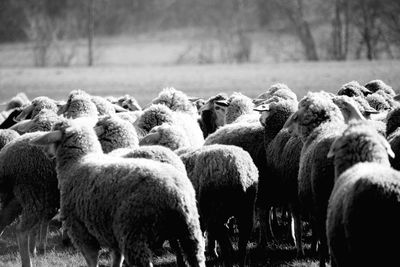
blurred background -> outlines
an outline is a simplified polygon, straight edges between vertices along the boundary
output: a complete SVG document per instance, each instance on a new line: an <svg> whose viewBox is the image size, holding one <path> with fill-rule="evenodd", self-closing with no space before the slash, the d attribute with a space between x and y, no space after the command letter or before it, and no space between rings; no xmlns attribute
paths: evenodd
<svg viewBox="0 0 400 267"><path fill-rule="evenodd" d="M245 63L268 63L302 61L330 61L400 59L400 1L396 0L84 0L0 0L0 67L21 66L25 67L78 66L122 66Z"/></svg>

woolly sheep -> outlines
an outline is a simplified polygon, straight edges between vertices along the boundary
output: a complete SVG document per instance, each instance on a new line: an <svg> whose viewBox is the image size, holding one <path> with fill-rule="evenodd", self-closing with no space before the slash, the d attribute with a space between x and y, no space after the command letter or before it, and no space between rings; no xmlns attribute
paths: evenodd
<svg viewBox="0 0 400 267"><path fill-rule="evenodd" d="M81 117L90 117L97 118L98 112L96 105L92 101L90 96L86 93L80 90L75 90L69 94L67 102L59 109L58 114L63 116L67 118L74 119Z"/></svg>
<svg viewBox="0 0 400 267"><path fill-rule="evenodd" d="M328 241L333 266L395 266L398 262L397 246L393 246L400 237L400 231L398 226L400 222L398 214L400 210L400 173L391 168L387 155L395 156L386 140L367 124L363 123L358 123L348 127L341 136L337 138L331 146L328 156L334 157L335 169L335 184L329 199L326 224Z"/></svg>
<svg viewBox="0 0 400 267"><path fill-rule="evenodd" d="M203 231L206 231L219 242L224 261L228 266L232 266L232 254L233 250L229 240L227 230L224 224L233 216L238 220L239 236L239 262L241 267L245 265L246 247L252 231L254 221L254 208L257 191L258 179L258 171L249 154L241 148L235 146L221 145L210 145L182 154L181 159L185 164L188 175L195 189L196 193L202 227Z"/></svg>
<svg viewBox="0 0 400 267"><path fill-rule="evenodd" d="M25 119L30 119L35 117L41 110L46 109L52 110L55 112L59 111L58 110L58 102L45 96L41 96L34 99L33 99L30 105L25 107L21 113L16 117L16 120L19 121Z"/></svg>
<svg viewBox="0 0 400 267"><path fill-rule="evenodd" d="M396 95L396 94L392 87L391 87L382 81L383 80L375 79L377 80L372 80L366 83L364 86L373 93L378 92L376 91L380 90L393 97Z"/></svg>
<svg viewBox="0 0 400 267"><path fill-rule="evenodd" d="M326 212L329 196L333 187L334 178L333 161L326 158L330 145L338 135L342 133L345 127L343 116L338 106L334 104L329 95L324 92L310 92L299 102L298 109L290 118L285 126L294 131L300 137L303 142L303 147L301 153L298 178L298 187L299 199L302 210L306 213L310 214L313 230L313 235L320 241L319 254L320 266L325 266L325 262L328 256L328 251L325 230Z"/></svg>
<svg viewBox="0 0 400 267"><path fill-rule="evenodd" d="M195 117L197 117L197 110L196 108L189 99L189 97L184 93L183 92L171 87L172 88L165 88L161 91L157 97L152 100L152 104L161 104L166 106L173 111L177 111L186 113L191 115Z"/></svg>
<svg viewBox="0 0 400 267"><path fill-rule="evenodd" d="M253 114L254 117L254 114L257 120L258 118L258 113L257 113L253 111L254 105L251 99L248 97L240 93L236 92L234 92L228 99L227 101L228 105L225 116L226 118L225 120L227 124L232 123L238 119L240 117L249 114Z"/></svg>
<svg viewBox="0 0 400 267"><path fill-rule="evenodd" d="M337 94L338 95L345 95L351 97L364 97L372 93L372 92L365 87L361 85L356 81L352 81L342 85Z"/></svg>
<svg viewBox="0 0 400 267"><path fill-rule="evenodd" d="M200 119L198 121L199 124L203 133L204 139L210 134L216 131L220 127L226 124L225 117L226 111L228 104L227 100L228 98L226 94L221 93L215 96L210 97L200 109L199 111L200 115Z"/></svg>
<svg viewBox="0 0 400 267"><path fill-rule="evenodd" d="M101 146L92 127L75 122L69 122L56 125L52 132L45 134L33 141L37 145L54 145L57 164L57 172L61 194L61 216L64 220L69 233L74 243L80 250L84 256L89 266L97 266L98 255L101 245L109 247L112 251L113 259L113 266L121 266L124 256L128 265L151 266L151 249L157 244L165 240L179 241L187 260L191 266L205 266L204 249L204 242L201 232L193 187L187 177L171 165L145 159L126 159L107 155L102 153Z"/></svg>
<svg viewBox="0 0 400 267"><path fill-rule="evenodd" d="M7 144L13 140L20 136L17 132L11 129L0 129L0 150Z"/></svg>
<svg viewBox="0 0 400 267"><path fill-rule="evenodd" d="M20 93L19 93L10 99L6 105L5 109L6 111L11 110L16 108L25 106L30 104L31 103L29 99L26 95L26 94L22 92Z"/></svg>
<svg viewBox="0 0 400 267"><path fill-rule="evenodd" d="M96 133L101 144L104 153L108 153L115 149L122 148L134 148L139 146L139 140L134 126L127 121L125 121L114 115L115 116L106 116L99 119L96 125Z"/></svg>
<svg viewBox="0 0 400 267"><path fill-rule="evenodd" d="M146 135L140 140L139 145L159 145L164 146L173 150L185 147L190 147L190 141L188 137L183 130L173 125L165 124L155 127Z"/></svg>
<svg viewBox="0 0 400 267"><path fill-rule="evenodd" d="M151 129L164 123L169 124L182 130L185 134L191 146L198 147L203 145L204 139L200 127L195 119L190 115L186 113L182 112L175 112L169 109L166 105L156 104L157 105L152 105L144 110L142 115L135 124L136 128L139 132L141 131L146 135Z"/></svg>
<svg viewBox="0 0 400 267"><path fill-rule="evenodd" d="M390 145L396 156L397 157L391 158L390 159L391 165L394 169L399 170L400 170L400 161L397 159L400 158L400 108L396 108L390 112L387 117L387 124L386 133L387 139Z"/></svg>
<svg viewBox="0 0 400 267"><path fill-rule="evenodd" d="M273 96L278 97L281 99L288 100L297 101L297 95L285 84L281 83L277 83L272 85L271 85L269 89L265 92L256 97L253 101L253 102L256 106L259 105L266 100L269 99Z"/></svg>

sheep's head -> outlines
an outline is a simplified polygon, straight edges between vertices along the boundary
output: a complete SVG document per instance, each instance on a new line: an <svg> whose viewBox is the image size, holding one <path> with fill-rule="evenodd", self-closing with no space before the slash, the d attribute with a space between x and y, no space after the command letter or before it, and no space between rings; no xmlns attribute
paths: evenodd
<svg viewBox="0 0 400 267"><path fill-rule="evenodd" d="M57 113L58 108L57 103L56 101L47 97L41 96L43 97L38 97L34 99L30 105L26 106L23 110L15 119L17 121L21 121L21 120L34 118L41 110L46 109L52 110Z"/></svg>
<svg viewBox="0 0 400 267"><path fill-rule="evenodd" d="M342 115L338 106L334 104L332 100L330 95L324 92L310 92L298 103L298 109L285 123L284 127L289 129L292 133L299 135L303 141L310 135L313 130L322 124L326 122L333 121L344 121L343 115Z"/></svg>
<svg viewBox="0 0 400 267"><path fill-rule="evenodd" d="M269 125L272 127L276 127L280 128L283 127L288 118L295 112L297 111L297 107L293 101L280 100L276 101L267 101L253 109L256 111L259 111L261 115L259 119L261 124L265 127L265 126ZM271 120L274 125L270 125Z"/></svg>
<svg viewBox="0 0 400 267"><path fill-rule="evenodd" d="M388 113L387 117L386 118L387 123L385 124L387 125L386 130L386 135L388 136L398 128L400 127L400 108L395 108L395 109Z"/></svg>
<svg viewBox="0 0 400 267"><path fill-rule="evenodd" d="M70 160L76 160L90 153L102 153L102 149L95 132L93 128L95 123L95 120L88 118L81 118L74 120L64 120L54 125L52 131L46 133L32 140L31 143L35 145L44 146L48 147L48 150L51 154L56 156L59 164L63 165L68 164Z"/></svg>
<svg viewBox="0 0 400 267"><path fill-rule="evenodd" d="M91 100L90 96L88 94L84 93L77 93L75 94L70 94L70 97L68 99L66 104L59 108L58 114L63 115L67 118L75 119L81 117L91 117L96 118L98 113L96 106Z"/></svg>
<svg viewBox="0 0 400 267"><path fill-rule="evenodd" d="M376 162L390 166L388 155L394 157L395 155L386 139L381 135L365 121L358 121L350 124L343 134L334 141L331 146L327 158L334 157L335 169L336 178L344 171L355 164L361 162Z"/></svg>
<svg viewBox="0 0 400 267"><path fill-rule="evenodd" d="M226 117L225 122L228 124L233 122L240 116L244 114L248 114L251 113L254 107L252 100L248 97L240 93L236 92L231 95L227 101L228 106L227 107L225 117ZM215 108L216 109L221 102L216 101L214 109Z"/></svg>
<svg viewBox="0 0 400 267"><path fill-rule="evenodd" d="M54 125L62 120L62 118L57 115L53 110L43 109L32 119L26 120L21 121L14 125L10 128L16 131L21 134L28 133L28 132L45 131L50 131Z"/></svg>
<svg viewBox="0 0 400 267"><path fill-rule="evenodd" d="M117 101L118 105L119 105L123 108L127 110L134 111L138 110L142 110L141 106L139 104L135 98L129 95L124 95L126 96L120 97Z"/></svg>
<svg viewBox="0 0 400 267"><path fill-rule="evenodd" d="M137 134L135 129L132 124L118 117L114 116L105 116L98 121L95 127L95 131L97 135L103 149L104 153L108 153L115 149L120 148L133 148L137 147L139 142Z"/></svg>
<svg viewBox="0 0 400 267"><path fill-rule="evenodd" d="M201 120L203 125L202 129L204 137L206 137L217 130L217 128L226 124L226 114L227 108L229 104L227 100L227 96L224 94L218 94L218 95L210 98L207 101L199 111L201 115Z"/></svg>
<svg viewBox="0 0 400 267"><path fill-rule="evenodd" d="M274 84L265 92L256 97L253 101L253 103L257 106L259 105L266 100L271 98L272 97L277 97L283 100L292 100L296 102L297 102L297 97L295 93L285 84L279 83L275 83L277 84Z"/></svg>
<svg viewBox="0 0 400 267"><path fill-rule="evenodd" d="M379 90L384 92L388 95L392 96L392 97L396 95L396 94L392 87L391 87L385 83L381 80L377 79L378 80L372 80L365 84L365 87L371 91L373 93L379 91Z"/></svg>
<svg viewBox="0 0 400 267"><path fill-rule="evenodd" d="M188 139L184 132L179 128L172 125L166 124L162 124L162 125L154 127L149 133L140 140L139 145L143 146L144 145L159 145L170 148L171 150L175 150L184 147L189 146L190 144Z"/></svg>
<svg viewBox="0 0 400 267"><path fill-rule="evenodd" d="M164 88L155 99L151 100L153 104L161 104L166 106L172 110L175 111L180 111L195 115L197 114L197 111L187 95L181 91L177 90L173 88Z"/></svg>
<svg viewBox="0 0 400 267"><path fill-rule="evenodd" d="M341 95L343 96L337 96L333 97L333 101L340 109L343 115L345 122L348 123L352 120L365 120L365 118L361 112L359 108L361 106L355 100L355 98L349 97L345 95ZM368 114L377 113L379 112L375 110L370 107L369 106L368 113Z"/></svg>
<svg viewBox="0 0 400 267"><path fill-rule="evenodd" d="M158 126L164 123L173 123L174 121L173 114L172 110L167 107L167 106L160 104L155 104L157 105L152 105L144 110L143 113L137 121L136 125L141 129L142 129L146 132L149 132L153 127Z"/></svg>
<svg viewBox="0 0 400 267"><path fill-rule="evenodd" d="M340 95L345 95L351 97L363 97L368 95L372 93L372 92L365 87L361 85L356 81L351 81L351 82L344 84L339 90L337 94Z"/></svg>

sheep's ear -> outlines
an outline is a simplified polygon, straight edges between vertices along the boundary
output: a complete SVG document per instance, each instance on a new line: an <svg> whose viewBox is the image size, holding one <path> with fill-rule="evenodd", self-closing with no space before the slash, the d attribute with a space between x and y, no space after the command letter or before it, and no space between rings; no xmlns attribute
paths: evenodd
<svg viewBox="0 0 400 267"><path fill-rule="evenodd" d="M100 135L104 134L105 130L103 126L98 126L94 127L94 129L96 133L97 136L102 136Z"/></svg>
<svg viewBox="0 0 400 267"><path fill-rule="evenodd" d="M14 130L21 134L21 133L25 133L29 131L32 127L34 123L33 122L32 120L24 120L15 124L11 127L8 129Z"/></svg>
<svg viewBox="0 0 400 267"><path fill-rule="evenodd" d="M229 102L226 100L219 100L214 103L220 106L227 107L229 106Z"/></svg>
<svg viewBox="0 0 400 267"><path fill-rule="evenodd" d="M51 144L60 141L62 137L62 133L60 130L56 130L48 133L46 133L30 141L31 144L42 146L50 145Z"/></svg>
<svg viewBox="0 0 400 267"><path fill-rule="evenodd" d="M211 110L213 106L211 102L208 102L202 106L199 110L200 113L207 110Z"/></svg>
<svg viewBox="0 0 400 267"><path fill-rule="evenodd" d="M390 145L385 138L382 137L382 141L385 148L389 156L394 159L395 158L395 154L392 149Z"/></svg>
<svg viewBox="0 0 400 267"><path fill-rule="evenodd" d="M296 112L292 114L286 121L283 127L284 128L290 129L289 130L290 133L293 129L294 125L297 120L298 116L298 113Z"/></svg>
<svg viewBox="0 0 400 267"><path fill-rule="evenodd" d="M140 145L153 144L159 140L160 138L160 133L156 132L152 133L150 133L145 136L141 139L139 143Z"/></svg>
<svg viewBox="0 0 400 267"><path fill-rule="evenodd" d="M270 109L270 105L268 104L261 104L263 105L259 105L252 109L259 112L269 111Z"/></svg>
<svg viewBox="0 0 400 267"><path fill-rule="evenodd" d="M21 113L16 117L15 116L14 121L18 122L23 120L27 118L33 111L34 109L34 105L32 104L23 109Z"/></svg>
<svg viewBox="0 0 400 267"><path fill-rule="evenodd" d="M380 112L375 109L371 107L367 107L369 108L366 108L364 112L368 115L374 114L378 114Z"/></svg>
<svg viewBox="0 0 400 267"><path fill-rule="evenodd" d="M117 113L120 112L127 112L127 110L120 106L116 104L113 104L113 106L115 110Z"/></svg>
<svg viewBox="0 0 400 267"><path fill-rule="evenodd" d="M330 149L327 155L327 158L332 158L334 157L336 152L336 148L339 138L336 138L332 144L331 143Z"/></svg>

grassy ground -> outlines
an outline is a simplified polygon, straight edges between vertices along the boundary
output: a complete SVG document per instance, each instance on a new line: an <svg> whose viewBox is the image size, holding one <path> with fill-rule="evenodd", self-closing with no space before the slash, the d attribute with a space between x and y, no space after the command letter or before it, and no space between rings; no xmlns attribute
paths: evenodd
<svg viewBox="0 0 400 267"><path fill-rule="evenodd" d="M155 97L162 88L171 86L183 91L192 96L208 97L219 92L231 93L237 91L253 97L264 91L272 84L278 82L285 83L301 97L308 91L317 91L322 90L337 92L341 85L352 80L356 80L363 84L373 79L381 79L393 86L394 90L400 89L400 61L390 61L362 62L328 62L306 63L289 63L238 65L198 65L123 67L66 68L0 68L0 102L6 101L18 92L24 92L31 98L42 95L46 95L58 99L64 99L70 90L81 88L91 93L104 96L130 94L136 97L141 105L145 105Z"/></svg>
<svg viewBox="0 0 400 267"><path fill-rule="evenodd" d="M283 233L283 229L278 227L276 232L278 241L270 242L266 250L257 249L254 242L250 242L248 246L249 252L247 259L248 266L265 266L278 267L289 266L298 267L309 266L313 267L318 266L318 261L310 253L309 234L304 237L306 257L300 258L296 258L296 250L294 246ZM33 266L42 267L70 267L85 266L85 262L83 256L71 246L66 246L62 245L61 234L58 223L54 223L50 227L47 250L43 253L43 249L39 249L37 256L32 258ZM17 267L21 266L15 234L15 226L10 226L4 233L0 240L0 267ZM176 266L175 256L166 242L162 250L156 252L153 260L154 266L163 267L171 267ZM100 253L99 262L101 266L110 266L111 260L109 253L106 249L102 249ZM207 257L207 266L222 266L221 259ZM233 236L233 242L237 246L237 232Z"/></svg>

